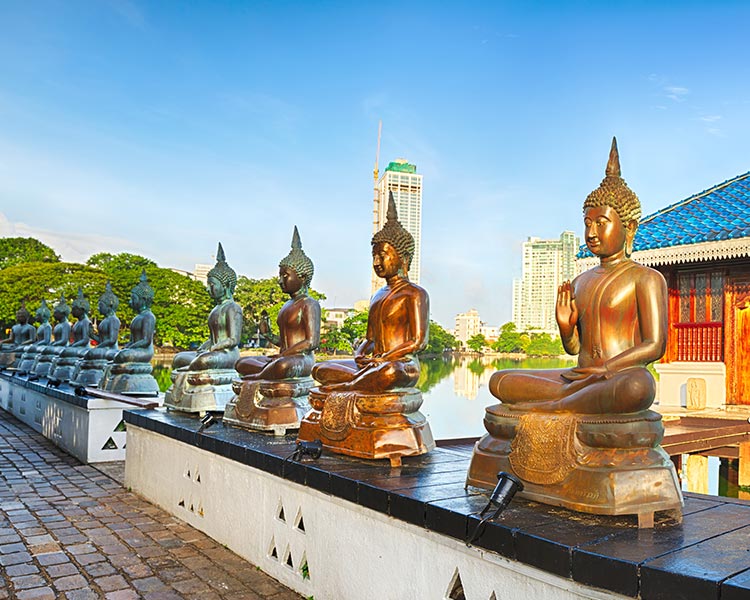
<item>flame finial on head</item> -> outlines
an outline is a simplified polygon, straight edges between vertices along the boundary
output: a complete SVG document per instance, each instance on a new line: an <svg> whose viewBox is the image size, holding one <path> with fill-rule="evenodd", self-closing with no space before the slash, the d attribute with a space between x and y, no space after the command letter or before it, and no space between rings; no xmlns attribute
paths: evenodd
<svg viewBox="0 0 750 600"><path fill-rule="evenodd" d="M119 304L119 300L112 290L111 283L109 280L106 283L105 292L100 296L99 301L100 306L104 306L114 311L118 308Z"/></svg>
<svg viewBox="0 0 750 600"><path fill-rule="evenodd" d="M139 279L139 283L132 289L132 294L142 301L145 306L149 307L152 305L154 297L154 291L149 284L145 269L143 269Z"/></svg>
<svg viewBox="0 0 750 600"><path fill-rule="evenodd" d="M395 248L399 256L405 264L405 269L407 272L415 250L415 242L413 237L403 226L399 221L393 193L389 190L389 198L385 225L372 238L372 244L383 242L389 243Z"/></svg>
<svg viewBox="0 0 750 600"><path fill-rule="evenodd" d="M235 271L230 267L226 261L225 253L221 243L219 241L216 258L216 265L208 272L207 277L213 277L223 284L222 285L233 293L237 282L237 276Z"/></svg>
<svg viewBox="0 0 750 600"><path fill-rule="evenodd" d="M613 138L605 173L605 177L598 188L589 194L584 203L583 207L584 211L588 208L603 206L608 206L615 210L625 226L633 220L638 221L641 215L641 206L638 197L627 185L622 177L616 138Z"/></svg>
<svg viewBox="0 0 750 600"><path fill-rule="evenodd" d="M303 252L302 247L301 240L297 226L295 225L289 254L280 261L279 267L285 266L294 269L298 276L304 279L306 285L309 286L314 273L314 266L310 258Z"/></svg>

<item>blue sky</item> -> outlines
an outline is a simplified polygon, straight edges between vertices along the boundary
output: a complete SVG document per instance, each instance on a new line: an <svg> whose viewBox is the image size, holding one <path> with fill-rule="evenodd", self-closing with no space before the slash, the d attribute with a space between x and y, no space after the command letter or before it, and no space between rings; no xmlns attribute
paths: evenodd
<svg viewBox="0 0 750 600"><path fill-rule="evenodd" d="M451 328L455 314L476 307L488 325L510 321L512 279L520 275L520 248L527 235L555 239L566 228L581 233L581 203L602 178L612 134L618 137L624 178L641 199L646 214L750 169L750 38L747 34L750 5L742 2L397 2L137 2L132 0L4 2L0 3L0 234L38 236L68 259L80 261L98 250L140 252L163 265L192 270L195 263L210 263L220 239L235 270L251 277L270 277L289 248L293 226L298 224L305 249L317 266L313 286L328 295L327 306L351 305L369 294L372 181L379 118L383 121L381 167L399 156L409 159L424 176L422 285L430 292L433 318Z"/></svg>

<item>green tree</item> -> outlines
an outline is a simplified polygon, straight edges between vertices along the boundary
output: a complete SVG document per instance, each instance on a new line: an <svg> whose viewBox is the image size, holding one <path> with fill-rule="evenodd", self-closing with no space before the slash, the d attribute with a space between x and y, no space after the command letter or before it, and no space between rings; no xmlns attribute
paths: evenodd
<svg viewBox="0 0 750 600"><path fill-rule="evenodd" d="M483 348L488 344L484 336L480 333L470 337L467 341L467 345L472 351L477 352L481 352Z"/></svg>
<svg viewBox="0 0 750 600"><path fill-rule="evenodd" d="M57 304L61 293L64 293L69 304L76 296L79 285L92 306L92 317L96 309L96 304L100 295L104 292L107 276L100 271L82 264L59 262L33 262L19 264L0 270L0 322L4 329L15 323L15 313L25 299L29 310L32 314L44 298L51 309Z"/></svg>
<svg viewBox="0 0 750 600"><path fill-rule="evenodd" d="M533 334L526 350L526 353L531 356L556 356L564 353L564 351L560 339L556 337L554 339L547 333L542 333L538 334Z"/></svg>
<svg viewBox="0 0 750 600"><path fill-rule="evenodd" d="M367 333L368 311L357 311L346 318L340 329L342 336L350 346L350 348L355 349L359 342L365 338Z"/></svg>
<svg viewBox="0 0 750 600"><path fill-rule="evenodd" d="M516 329L514 322L509 322L501 326L500 334L497 340L492 345L492 349L498 352L509 353L518 353L524 351L524 345L522 341L522 336Z"/></svg>
<svg viewBox="0 0 750 600"><path fill-rule="evenodd" d="M127 326L135 315L128 305L131 289L138 283L141 273L145 269L150 284L154 291L154 302L152 309L156 317L155 344L186 348L195 343L201 343L209 337L207 318L213 305L210 296L202 283L194 280L187 276L158 266L155 262L145 257L128 253L111 254L107 253L99 253L89 258L86 264L101 270L111 282L113 290L120 299L118 314L123 324L120 337L127 338Z"/></svg>
<svg viewBox="0 0 750 600"><path fill-rule="evenodd" d="M0 238L0 269L4 269L19 264L37 262L59 262L60 259L53 249L34 238L11 237L13 238Z"/></svg>
<svg viewBox="0 0 750 600"><path fill-rule="evenodd" d="M322 351L334 353L338 352L347 353L347 354L352 352L352 348L350 343L346 337L342 333L340 329L334 325L330 327L325 331L321 333L321 343L320 347Z"/></svg>
<svg viewBox="0 0 750 600"><path fill-rule="evenodd" d="M431 320L429 326L429 337L427 346L420 354L428 355L431 354L440 354L447 350L452 350L456 348L458 344L456 338L436 322Z"/></svg>

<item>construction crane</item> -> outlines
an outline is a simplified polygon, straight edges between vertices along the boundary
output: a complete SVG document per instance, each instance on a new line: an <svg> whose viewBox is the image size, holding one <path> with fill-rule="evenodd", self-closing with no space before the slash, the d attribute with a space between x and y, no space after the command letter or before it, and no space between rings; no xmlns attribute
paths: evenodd
<svg viewBox="0 0 750 600"><path fill-rule="evenodd" d="M374 197L373 220L373 233L377 232L379 227L380 203L380 195L378 186L379 176L379 157L382 127L382 120L379 120L378 131L377 146L374 169L373 171L374 185Z"/></svg>

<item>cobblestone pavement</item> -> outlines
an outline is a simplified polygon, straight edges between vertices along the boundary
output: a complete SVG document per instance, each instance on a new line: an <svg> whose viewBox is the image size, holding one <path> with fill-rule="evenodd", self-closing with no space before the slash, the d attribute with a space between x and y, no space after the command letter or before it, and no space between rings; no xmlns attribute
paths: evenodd
<svg viewBox="0 0 750 600"><path fill-rule="evenodd" d="M9 414L0 411L0 598L81 600L104 598L108 600L194 598L203 600L224 599L250 599L297 600L301 597L194 528L124 489L121 485L92 466L81 464Z"/></svg>

